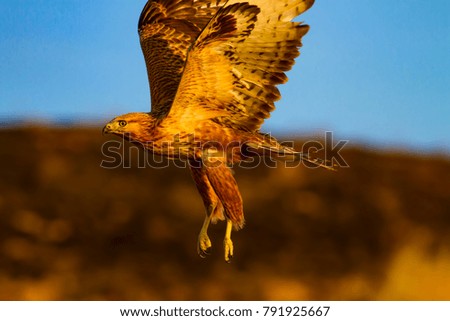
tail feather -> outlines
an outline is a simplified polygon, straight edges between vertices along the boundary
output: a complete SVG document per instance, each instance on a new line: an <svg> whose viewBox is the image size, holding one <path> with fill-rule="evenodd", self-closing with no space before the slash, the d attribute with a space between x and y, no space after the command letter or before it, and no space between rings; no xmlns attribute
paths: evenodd
<svg viewBox="0 0 450 321"><path fill-rule="evenodd" d="M261 143L255 143L251 142L245 143L248 147L255 150L258 154L263 156L268 155L276 160L290 162L301 161L307 164L312 165L315 167L320 167L329 170L336 171L335 167L326 164L326 160L321 159L312 157L307 153L298 152L292 148L282 145L277 142L273 138L268 141L267 140Z"/></svg>
<svg viewBox="0 0 450 321"><path fill-rule="evenodd" d="M312 158L306 153L295 152L294 156L296 161L300 160L312 165L327 169L327 170L336 171L336 169L331 165L326 165L326 160L323 160L319 158Z"/></svg>

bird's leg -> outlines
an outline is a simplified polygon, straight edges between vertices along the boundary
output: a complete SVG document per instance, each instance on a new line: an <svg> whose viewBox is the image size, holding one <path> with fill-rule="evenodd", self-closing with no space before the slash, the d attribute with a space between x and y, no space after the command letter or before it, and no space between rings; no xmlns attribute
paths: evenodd
<svg viewBox="0 0 450 321"><path fill-rule="evenodd" d="M214 209L211 205L207 210L207 213L205 218L200 232L198 238L197 247L197 251L200 257L205 258L209 253L210 249L212 245L210 240L208 234L207 235L209 225L211 221L211 215Z"/></svg>
<svg viewBox="0 0 450 321"><path fill-rule="evenodd" d="M197 251L200 257L204 258L210 251L212 245L207 233L210 222L219 219L223 219L223 206L213 189L203 168L192 162L190 167L192 176L206 208L206 215L198 237L197 247Z"/></svg>
<svg viewBox="0 0 450 321"><path fill-rule="evenodd" d="M231 234L233 227L238 229L243 227L244 221L242 199L238 189L237 184L230 169L224 163L214 164L217 166L207 166L203 164L199 165L190 160L190 167L192 176L196 184L198 190L203 200L207 213L206 217L199 235L197 249L200 256L205 257L211 247L211 243L207 234L207 230L211 221L226 218L227 222L226 231L224 241L225 260L229 263L233 255L233 244L231 240Z"/></svg>
<svg viewBox="0 0 450 321"><path fill-rule="evenodd" d="M234 249L232 240L231 239L231 234L233 227L237 229L242 228L244 224L244 219L242 199L238 189L237 184L230 169L223 163L217 166L217 162L216 166L206 167L205 169L209 182L222 204L225 211L225 215L227 222L226 230L224 240L224 252L225 260L229 263L233 255Z"/></svg>
<svg viewBox="0 0 450 321"><path fill-rule="evenodd" d="M231 220L227 218L227 223L225 235L224 240L224 257L226 262L229 264L233 256L233 243L231 239L231 235L233 224Z"/></svg>

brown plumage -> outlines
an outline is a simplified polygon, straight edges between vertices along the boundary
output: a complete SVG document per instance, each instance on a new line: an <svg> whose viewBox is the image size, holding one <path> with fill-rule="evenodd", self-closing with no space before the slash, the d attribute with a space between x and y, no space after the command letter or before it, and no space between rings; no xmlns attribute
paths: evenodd
<svg viewBox="0 0 450 321"><path fill-rule="evenodd" d="M235 180L228 166L258 154L263 155L266 151L301 158L305 157L292 149L282 146L274 139L259 133L260 126L274 108L274 102L281 97L276 86L287 81L285 72L291 69L298 54L302 39L309 27L291 20L312 6L314 0L228 0L156 0L147 2L140 17L138 29L149 78L152 108L151 113L132 113L117 117L105 126L104 132L124 136L131 141L145 146L151 152L174 158L186 160L205 206L207 214L198 241L198 252L203 257L212 246L207 234L208 224L219 219L228 221L224 244L226 262L233 256L233 244L230 237L232 226L236 229L242 228L244 224L242 200Z"/></svg>

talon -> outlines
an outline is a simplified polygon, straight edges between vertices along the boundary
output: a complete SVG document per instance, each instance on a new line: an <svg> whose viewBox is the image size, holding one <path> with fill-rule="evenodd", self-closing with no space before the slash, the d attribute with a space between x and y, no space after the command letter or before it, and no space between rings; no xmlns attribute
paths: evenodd
<svg viewBox="0 0 450 321"><path fill-rule="evenodd" d="M225 262L230 263L231 263L231 259L233 258L233 241L232 243L230 239L228 245L225 245Z"/></svg>
<svg viewBox="0 0 450 321"><path fill-rule="evenodd" d="M210 222L210 216L208 215L205 219L201 230L198 237L197 248L198 255L202 258L204 258L208 255L209 255L211 251L210 250L212 246L211 242L207 234L207 230Z"/></svg>
<svg viewBox="0 0 450 321"><path fill-rule="evenodd" d="M231 220L227 220L227 224L225 236L224 241L224 251L225 261L228 263L230 263L232 258L233 258L233 252L234 248L233 243L231 239L232 224Z"/></svg>
<svg viewBox="0 0 450 321"><path fill-rule="evenodd" d="M212 245L210 240L207 234L205 233L200 233L198 240L197 249L197 251L200 257L203 258L204 258L211 253L211 249Z"/></svg>
<svg viewBox="0 0 450 321"><path fill-rule="evenodd" d="M228 263L230 263L233 257L233 244L231 240L232 239L225 239L224 242L225 257L225 261Z"/></svg>
<svg viewBox="0 0 450 321"><path fill-rule="evenodd" d="M207 255L211 255L211 246L210 246L201 252L203 252L203 254Z"/></svg>

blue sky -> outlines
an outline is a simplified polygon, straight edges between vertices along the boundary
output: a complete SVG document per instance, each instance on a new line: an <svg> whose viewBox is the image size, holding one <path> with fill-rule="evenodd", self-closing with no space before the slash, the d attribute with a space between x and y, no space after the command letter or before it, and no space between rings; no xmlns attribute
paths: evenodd
<svg viewBox="0 0 450 321"><path fill-rule="evenodd" d="M338 138L384 147L411 147L417 150L450 150L450 0L423 0L316 0L314 7L299 18L311 26L310 32L304 39L302 53L292 71L288 73L290 82L280 87L283 97L277 104L277 109L262 129L277 134L322 134L326 131L333 131ZM61 0L57 1L31 0L1 0L0 8L0 120L35 119L51 121L103 122L120 113L149 110L149 95L146 71L137 36L137 19L146 0Z"/></svg>

